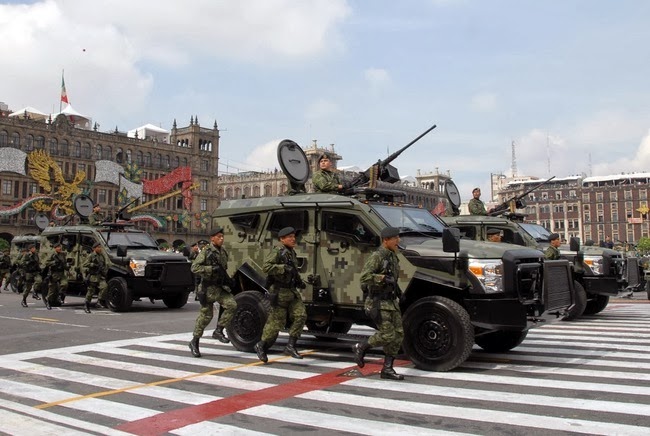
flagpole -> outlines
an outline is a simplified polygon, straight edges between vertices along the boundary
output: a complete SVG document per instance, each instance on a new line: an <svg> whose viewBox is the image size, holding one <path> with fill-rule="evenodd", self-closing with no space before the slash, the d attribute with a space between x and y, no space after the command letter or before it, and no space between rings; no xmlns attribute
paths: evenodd
<svg viewBox="0 0 650 436"><path fill-rule="evenodd" d="M63 112L62 111L62 100L60 97L60 108L59 113ZM64 82L64 69L62 69L62 85Z"/></svg>

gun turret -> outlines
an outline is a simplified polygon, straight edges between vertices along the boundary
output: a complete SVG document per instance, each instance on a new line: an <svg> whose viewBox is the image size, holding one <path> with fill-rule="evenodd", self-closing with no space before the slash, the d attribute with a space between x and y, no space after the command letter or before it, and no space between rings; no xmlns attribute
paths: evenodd
<svg viewBox="0 0 650 436"><path fill-rule="evenodd" d="M378 180L390 183L394 183L400 180L399 174L397 169L389 164L394 160L404 151L438 126L433 125L424 132L400 149L393 153L384 160L378 160L378 162L356 177L346 186L348 189L348 193L355 188L370 182L370 187L374 187L374 183Z"/></svg>
<svg viewBox="0 0 650 436"><path fill-rule="evenodd" d="M525 207L525 202L524 200L525 196L537 189L553 180L557 176L554 176L538 184L521 194L514 196L495 207L488 212L488 216L498 216L503 214L507 212L514 213L514 209L520 209Z"/></svg>

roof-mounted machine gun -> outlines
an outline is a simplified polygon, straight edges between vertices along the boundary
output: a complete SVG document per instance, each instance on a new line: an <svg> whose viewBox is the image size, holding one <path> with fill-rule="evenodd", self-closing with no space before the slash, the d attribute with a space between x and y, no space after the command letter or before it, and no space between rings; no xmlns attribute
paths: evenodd
<svg viewBox="0 0 650 436"><path fill-rule="evenodd" d="M356 177L348 184L346 184L346 194L353 194L357 192L355 188L358 188L368 183L370 188L376 187L376 181L379 180L389 183L394 183L400 180L398 169L389 164L394 160L404 151L438 126L433 125L424 132L400 149L393 153L384 160L378 160L378 162Z"/></svg>
<svg viewBox="0 0 650 436"><path fill-rule="evenodd" d="M488 216L498 216L507 213L515 215L515 209L523 209L526 205L524 198L530 193L553 180L557 176L554 176L538 184L527 190L521 194L514 196L488 211Z"/></svg>

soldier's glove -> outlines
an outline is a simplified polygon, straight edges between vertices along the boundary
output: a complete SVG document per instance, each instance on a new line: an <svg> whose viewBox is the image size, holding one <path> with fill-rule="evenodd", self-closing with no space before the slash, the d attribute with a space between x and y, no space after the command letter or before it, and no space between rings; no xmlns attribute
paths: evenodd
<svg viewBox="0 0 650 436"><path fill-rule="evenodd" d="M306 284L303 280L299 278L296 282L296 288L300 289L304 289L306 288Z"/></svg>
<svg viewBox="0 0 650 436"><path fill-rule="evenodd" d="M287 274L292 275L296 272L295 268L292 265L286 264L284 266L284 273Z"/></svg>
<svg viewBox="0 0 650 436"><path fill-rule="evenodd" d="M385 275L384 278L384 283L389 286L393 286L393 288L396 284L396 281L394 277L391 275Z"/></svg>
<svg viewBox="0 0 650 436"><path fill-rule="evenodd" d="M220 266L212 266L211 274L214 276L219 275L221 273L222 269Z"/></svg>

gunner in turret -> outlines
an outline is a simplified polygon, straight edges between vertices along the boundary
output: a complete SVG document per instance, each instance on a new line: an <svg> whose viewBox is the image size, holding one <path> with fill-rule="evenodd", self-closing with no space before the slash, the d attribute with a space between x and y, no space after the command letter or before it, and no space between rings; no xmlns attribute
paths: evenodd
<svg viewBox="0 0 650 436"><path fill-rule="evenodd" d="M318 160L319 166L319 170L314 175L312 180L316 193L342 193L344 190L344 186L336 170L332 168L333 163L330 157L327 153L322 153Z"/></svg>

